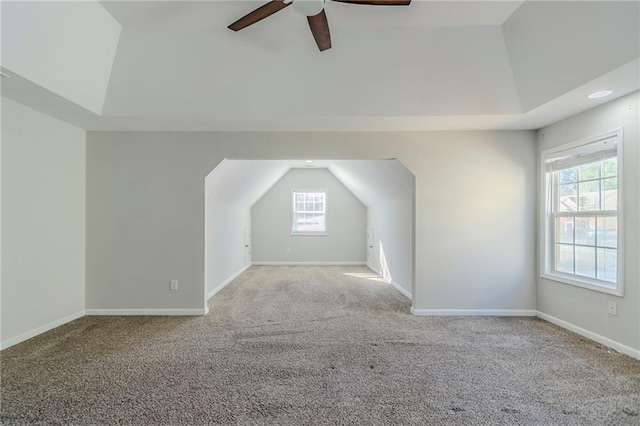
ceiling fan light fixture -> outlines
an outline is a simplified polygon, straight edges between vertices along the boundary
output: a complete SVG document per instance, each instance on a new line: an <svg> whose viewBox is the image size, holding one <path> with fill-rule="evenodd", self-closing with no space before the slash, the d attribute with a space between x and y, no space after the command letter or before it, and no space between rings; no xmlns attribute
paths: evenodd
<svg viewBox="0 0 640 426"><path fill-rule="evenodd" d="M320 13L324 8L325 0L293 0L293 7L295 11L303 15L308 16L314 16Z"/></svg>
<svg viewBox="0 0 640 426"><path fill-rule="evenodd" d="M278 12L288 6L292 4L297 13L301 14L306 16L313 37L319 50L323 51L331 48L331 38L328 21L324 8L325 0L271 0L229 25L228 28L234 31L239 31L260 21ZM411 0L333 0L339 2L352 4L369 5L396 6L405 6L411 3Z"/></svg>

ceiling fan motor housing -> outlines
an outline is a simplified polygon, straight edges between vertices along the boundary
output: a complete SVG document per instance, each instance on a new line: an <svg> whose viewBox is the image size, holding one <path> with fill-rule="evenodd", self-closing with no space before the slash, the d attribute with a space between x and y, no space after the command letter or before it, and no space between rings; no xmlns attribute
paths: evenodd
<svg viewBox="0 0 640 426"><path fill-rule="evenodd" d="M321 12L324 8L325 0L292 0L294 10L299 13L306 16L314 16Z"/></svg>

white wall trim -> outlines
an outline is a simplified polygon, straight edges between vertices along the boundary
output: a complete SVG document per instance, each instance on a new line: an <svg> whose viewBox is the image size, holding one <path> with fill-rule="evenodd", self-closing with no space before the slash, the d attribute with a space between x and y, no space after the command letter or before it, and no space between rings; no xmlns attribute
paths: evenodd
<svg viewBox="0 0 640 426"><path fill-rule="evenodd" d="M529 316L533 317L537 315L537 310L514 310L506 309L502 310L488 309L481 309L477 310L473 309L416 309L412 307L410 311L413 315L420 316Z"/></svg>
<svg viewBox="0 0 640 426"><path fill-rule="evenodd" d="M227 285L244 272L253 264L251 263L248 264L235 273L226 279L223 283L219 285L208 293L207 292L206 299L207 301L226 286Z"/></svg>
<svg viewBox="0 0 640 426"><path fill-rule="evenodd" d="M378 270L373 266L369 264L366 264L366 266L370 269L376 274L379 276L382 276L381 272Z"/></svg>
<svg viewBox="0 0 640 426"><path fill-rule="evenodd" d="M392 280L390 283L393 287L406 297L410 299L412 299L412 297L411 293L400 286L399 284ZM382 274L376 268L369 264L365 263L365 265L377 275L382 277Z"/></svg>
<svg viewBox="0 0 640 426"><path fill-rule="evenodd" d="M544 320L594 341L617 351L621 353L640 360L640 350L630 347L598 334L582 328L560 319L545 313L537 311L537 317Z"/></svg>
<svg viewBox="0 0 640 426"><path fill-rule="evenodd" d="M208 308L194 309L174 309L169 308L165 309L86 309L86 316L182 316L199 316L206 315Z"/></svg>
<svg viewBox="0 0 640 426"><path fill-rule="evenodd" d="M410 299L412 298L412 297L411 293L406 290L399 285L399 284L392 280L390 283L393 287L406 297Z"/></svg>
<svg viewBox="0 0 640 426"><path fill-rule="evenodd" d="M253 262L253 265L266 266L300 266L304 265L315 266L366 266L366 261L340 262L341 261L331 262L296 262L278 261L273 262Z"/></svg>
<svg viewBox="0 0 640 426"><path fill-rule="evenodd" d="M83 310L50 322L41 326L20 334L19 335L1 342L0 349L5 349L12 346L27 340L38 335L58 327L79 318L85 316L85 311Z"/></svg>

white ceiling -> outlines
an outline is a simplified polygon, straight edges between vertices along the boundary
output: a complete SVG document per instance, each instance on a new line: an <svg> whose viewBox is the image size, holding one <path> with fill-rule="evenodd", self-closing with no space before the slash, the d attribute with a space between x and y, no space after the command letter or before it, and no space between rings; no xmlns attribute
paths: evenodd
<svg viewBox="0 0 640 426"><path fill-rule="evenodd" d="M613 88L617 97L639 89L640 21L639 2L445 1L415 1L408 7L370 7L328 2L326 6L334 48L319 53L304 19L290 7L238 33L226 29L227 25L263 3L243 1L104 1L99 3L123 26L101 112L55 90L55 86L40 83L5 60L5 43L15 50L36 54L43 49L43 40L3 32L3 70L13 78L3 79L2 95L87 129L107 130L421 130L537 128L603 102L585 100L590 89ZM3 22L20 12L28 30L28 12L3 7ZM76 16L76 2L49 2L60 6L71 16ZM64 52L49 43L46 49ZM40 73L49 66L40 62Z"/></svg>
<svg viewBox="0 0 640 426"><path fill-rule="evenodd" d="M472 26L499 26L525 1L501 1L487 2L475 0L467 1L441 1L437 2L414 0L410 7L377 7L363 6L334 2L328 0L325 9L330 21L330 28L394 28ZM178 29L198 29L225 28L231 23L247 13L268 2L267 1L227 0L179 1L127 1L103 0L99 2L126 28L135 29L172 26ZM281 28L299 28L308 30L306 19L290 8L269 18L273 21L271 25Z"/></svg>
<svg viewBox="0 0 640 426"><path fill-rule="evenodd" d="M226 203L250 207L264 195L292 166L286 161L282 160L233 160L225 159L205 177L205 188L206 198L222 201Z"/></svg>
<svg viewBox="0 0 640 426"><path fill-rule="evenodd" d="M121 30L120 24L97 2L83 2L73 5L73 13L53 2L2 2L2 65L25 78L62 96L86 108L96 114L101 114L104 103ZM29 54L26 54L25 45L29 43ZM25 43L14 43L13 40L23 40ZM84 37L77 36L84 33Z"/></svg>

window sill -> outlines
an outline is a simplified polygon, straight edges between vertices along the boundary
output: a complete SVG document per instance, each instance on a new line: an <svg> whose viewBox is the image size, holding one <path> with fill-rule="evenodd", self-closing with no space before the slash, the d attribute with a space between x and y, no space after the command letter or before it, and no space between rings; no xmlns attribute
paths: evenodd
<svg viewBox="0 0 640 426"><path fill-rule="evenodd" d="M541 278L565 284L567 284L595 291L621 297L623 296L622 283L618 282L617 284L609 283L578 277L571 275L565 275L557 273L547 273L541 273Z"/></svg>

